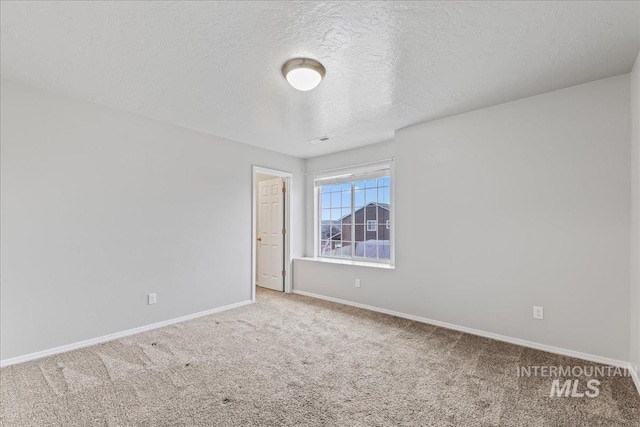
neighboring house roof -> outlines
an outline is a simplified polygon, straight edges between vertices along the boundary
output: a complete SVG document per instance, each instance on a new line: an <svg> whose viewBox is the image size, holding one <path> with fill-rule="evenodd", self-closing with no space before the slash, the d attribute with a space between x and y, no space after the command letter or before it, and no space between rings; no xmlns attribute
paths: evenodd
<svg viewBox="0 0 640 427"><path fill-rule="evenodd" d="M377 206L382 208L388 210L390 209L390 205L388 203L384 203L372 202L373 203L369 203L366 207L373 205L377 205Z"/></svg>
<svg viewBox="0 0 640 427"><path fill-rule="evenodd" d="M361 211L361 210L371 206L376 206L384 209L389 211L390 210L390 206L388 203L384 203L372 202L362 207L356 210L355 210L354 214L357 212ZM340 220L341 221L351 216L351 213L347 215L343 216Z"/></svg>

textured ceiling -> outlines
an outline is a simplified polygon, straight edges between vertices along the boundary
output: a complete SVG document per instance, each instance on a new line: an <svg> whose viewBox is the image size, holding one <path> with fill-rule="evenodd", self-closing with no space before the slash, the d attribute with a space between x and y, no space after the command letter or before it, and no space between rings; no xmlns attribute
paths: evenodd
<svg viewBox="0 0 640 427"><path fill-rule="evenodd" d="M630 71L640 45L639 2L175 2L1 2L1 73L5 78L227 138L302 157L311 157L390 139L396 129L418 122L429 120ZM286 59L301 56L321 60L328 72L323 82L312 92L299 92L290 87L279 72ZM327 135L332 140L314 146L306 141Z"/></svg>

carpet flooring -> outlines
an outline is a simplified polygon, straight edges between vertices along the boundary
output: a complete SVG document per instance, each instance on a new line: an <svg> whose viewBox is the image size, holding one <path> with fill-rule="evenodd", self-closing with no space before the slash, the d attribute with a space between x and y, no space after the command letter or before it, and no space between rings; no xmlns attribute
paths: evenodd
<svg viewBox="0 0 640 427"><path fill-rule="evenodd" d="M597 398L549 397L552 378L517 376L518 366L600 366L585 362L424 324L302 296L259 290L256 304L235 309L110 342L1 369L0 420L3 426L499 426L640 426L640 398L629 376L602 377Z"/></svg>

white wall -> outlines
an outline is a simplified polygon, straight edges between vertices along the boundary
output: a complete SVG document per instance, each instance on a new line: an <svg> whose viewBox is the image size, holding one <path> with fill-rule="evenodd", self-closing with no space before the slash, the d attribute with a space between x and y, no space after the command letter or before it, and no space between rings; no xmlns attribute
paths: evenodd
<svg viewBox="0 0 640 427"><path fill-rule="evenodd" d="M631 165L632 169L631 226L631 332L630 336L631 350L631 361L636 370L640 375L640 53L631 74Z"/></svg>
<svg viewBox="0 0 640 427"><path fill-rule="evenodd" d="M389 144L377 148L381 151L371 156L373 148L351 151L343 161L356 162L395 153L396 270L391 270L295 260L294 289L332 297L579 352L624 361L629 361L629 259L630 252L629 75L622 75L403 129L396 133L394 150ZM332 166L337 156L307 160L307 171ZM307 242L313 234L312 201L307 193ZM532 306L545 306L545 320L532 319ZM354 278L362 278L362 288L354 288ZM306 246L308 256L314 247Z"/></svg>
<svg viewBox="0 0 640 427"><path fill-rule="evenodd" d="M292 194L294 214L292 254L302 256L304 244L304 164L302 160L158 122L119 111L2 81L1 116L1 356L2 360L250 299L251 291L251 164L294 172ZM158 304L146 306L146 293L157 292Z"/></svg>

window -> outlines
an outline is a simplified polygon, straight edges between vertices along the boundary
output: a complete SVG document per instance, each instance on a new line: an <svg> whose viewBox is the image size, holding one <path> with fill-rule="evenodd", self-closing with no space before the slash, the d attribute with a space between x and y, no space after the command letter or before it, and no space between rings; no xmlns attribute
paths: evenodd
<svg viewBox="0 0 640 427"><path fill-rule="evenodd" d="M390 217L391 213L390 174L390 165L366 170L355 170L336 176L315 177L315 184L318 195L318 255L324 257L382 262L390 263L391 258L391 234Z"/></svg>

